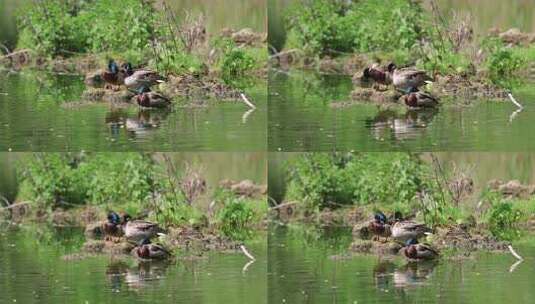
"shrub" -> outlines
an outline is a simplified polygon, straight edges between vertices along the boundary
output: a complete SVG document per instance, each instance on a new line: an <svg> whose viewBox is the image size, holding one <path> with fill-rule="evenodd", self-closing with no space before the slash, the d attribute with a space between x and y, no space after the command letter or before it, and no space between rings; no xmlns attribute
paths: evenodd
<svg viewBox="0 0 535 304"><path fill-rule="evenodd" d="M223 51L221 57L219 60L219 64L221 72L223 78L229 80L235 77L243 76L249 71L255 67L256 63L255 58L248 53L242 48L239 48L231 39L223 38L215 41L214 46L219 48Z"/></svg>
<svg viewBox="0 0 535 304"><path fill-rule="evenodd" d="M501 202L493 205L490 215L489 223L491 232L500 239L511 240L518 237L520 232L517 228L516 230L516 225L522 216L521 212L518 210L514 210L511 203Z"/></svg>
<svg viewBox="0 0 535 304"><path fill-rule="evenodd" d="M494 236L503 240L514 240L520 236L520 231L516 226L523 216L521 211L514 209L512 203L503 201L501 198L494 197L491 201L491 208L487 211L489 229Z"/></svg>
<svg viewBox="0 0 535 304"><path fill-rule="evenodd" d="M41 206L50 208L80 204L122 204L135 202L139 205L145 204L155 189L155 184L153 174L153 165L150 158L141 154L129 153L118 155L113 153L83 154L71 154L48 153L44 154L36 154L25 161L22 173L22 187L26 196L25 199L33 200Z"/></svg>
<svg viewBox="0 0 535 304"><path fill-rule="evenodd" d="M88 177L87 186L87 191L88 201L93 204L121 204L130 202L134 202L140 205L146 204L145 202L150 200L151 195L156 189L153 170L153 164L149 157L139 154L126 154L119 158L113 157L107 154L98 154L83 163L79 167L79 174Z"/></svg>
<svg viewBox="0 0 535 304"><path fill-rule="evenodd" d="M489 54L486 63L489 73L489 78L495 83L507 86L507 81L514 77L517 70L523 65L524 61L518 54L514 53L512 49L505 46L502 41L501 41L495 38L484 41L484 46Z"/></svg>
<svg viewBox="0 0 535 304"><path fill-rule="evenodd" d="M87 27L80 23L76 17L77 11L71 10L69 1L47 0L30 3L21 10L19 21L19 26L23 39L19 41L19 47L37 48L37 50L49 55L68 54L74 52L85 51L87 48Z"/></svg>
<svg viewBox="0 0 535 304"><path fill-rule="evenodd" d="M321 153L305 154L299 157L290 164L288 173L289 181L287 199L293 199L300 200L312 206L320 208L351 204L367 204L378 203L387 205L397 203L408 203L412 201L416 193L426 189L432 189L427 180L428 169L415 155L398 153L335 154Z"/></svg>
<svg viewBox="0 0 535 304"><path fill-rule="evenodd" d="M217 224L223 234L235 240L244 240L250 238L252 234L252 227L255 217L255 213L253 208L250 204L251 202L244 198L236 197L234 194L227 190L219 190L219 192L216 196L215 200L223 206L217 213Z"/></svg>
<svg viewBox="0 0 535 304"><path fill-rule="evenodd" d="M353 51L357 50L362 52L379 51L410 50L421 38L426 36L425 29L425 15L421 6L413 1L405 0L394 0L386 2L379 0L366 0L350 2L343 0L315 0L307 1L301 0L291 9L292 15L287 18L289 27L300 43L306 49L312 53L322 55Z"/></svg>
<svg viewBox="0 0 535 304"><path fill-rule="evenodd" d="M83 204L87 198L87 192L84 183L73 169L74 159L67 155L51 153L41 154L37 154L29 160L25 160L24 169L19 176L22 180L21 193L28 196L26 198L45 208L52 208L64 203L73 204Z"/></svg>
<svg viewBox="0 0 535 304"><path fill-rule="evenodd" d="M39 51L52 56L61 55L65 56L89 51L98 52L108 51L119 52L134 50L140 52L144 50L149 46L149 42L155 33L155 23L157 15L149 2L140 0L126 0L122 1L100 0L88 2L54 0L44 0L30 3L20 11L19 26L22 38L19 42L19 47L35 48Z"/></svg>

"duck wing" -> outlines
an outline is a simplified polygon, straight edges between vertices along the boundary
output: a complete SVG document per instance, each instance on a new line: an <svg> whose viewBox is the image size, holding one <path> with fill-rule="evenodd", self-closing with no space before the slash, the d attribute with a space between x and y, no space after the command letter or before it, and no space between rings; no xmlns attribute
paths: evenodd
<svg viewBox="0 0 535 304"><path fill-rule="evenodd" d="M402 228L402 229L412 231L420 231L424 230L425 231L429 230L425 225L425 224L418 223L410 221L406 221L408 222L404 222L400 223Z"/></svg>
<svg viewBox="0 0 535 304"><path fill-rule="evenodd" d="M149 70L136 70L132 76L133 77L143 81L163 81L163 79L157 72Z"/></svg>
<svg viewBox="0 0 535 304"><path fill-rule="evenodd" d="M426 92L417 92L418 97L417 97L423 104L423 106L434 106L438 104L439 103L437 98Z"/></svg>
<svg viewBox="0 0 535 304"><path fill-rule="evenodd" d="M409 79L413 79L430 80L428 81L434 80L429 76L427 75L426 71L412 68L404 68L399 70L400 74Z"/></svg>
<svg viewBox="0 0 535 304"><path fill-rule="evenodd" d="M168 255L171 256L171 252L164 247L162 246L164 245L162 245L158 243L159 244L153 244L153 245L157 251L159 251L163 252Z"/></svg>
<svg viewBox="0 0 535 304"><path fill-rule="evenodd" d="M143 230L149 230L158 227L158 225L159 224L146 221L141 220L137 220L130 223L135 226L136 229Z"/></svg>
<svg viewBox="0 0 535 304"><path fill-rule="evenodd" d="M439 253L436 249L432 248L429 244L418 244L419 246L418 250L421 251L427 251L432 253L438 256L439 254Z"/></svg>
<svg viewBox="0 0 535 304"><path fill-rule="evenodd" d="M154 92L149 92L150 96L151 99L156 100L168 102L170 102L170 99L167 97L161 94Z"/></svg>

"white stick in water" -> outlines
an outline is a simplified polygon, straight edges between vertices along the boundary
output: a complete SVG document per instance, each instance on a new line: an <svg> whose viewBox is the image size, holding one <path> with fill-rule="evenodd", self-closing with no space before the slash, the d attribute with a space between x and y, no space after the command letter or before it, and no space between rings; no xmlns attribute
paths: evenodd
<svg viewBox="0 0 535 304"><path fill-rule="evenodd" d="M523 260L517 260L513 265L512 264L509 270L511 274L512 273L513 273L520 264L523 263Z"/></svg>
<svg viewBox="0 0 535 304"><path fill-rule="evenodd" d="M508 248L512 255L519 260L523 260L523 258L517 253L515 251L512 247L513 246L509 245Z"/></svg>
<svg viewBox="0 0 535 304"><path fill-rule="evenodd" d="M250 254L247 250L244 245L240 245L240 248L244 254L245 255L251 260L256 260L252 254Z"/></svg>
<svg viewBox="0 0 535 304"><path fill-rule="evenodd" d="M250 266L255 263L255 260L250 260L250 261L246 263L242 269L242 273L245 274ZM520 260L519 262L521 262Z"/></svg>
<svg viewBox="0 0 535 304"><path fill-rule="evenodd" d="M250 102L246 96L244 95L246 94L240 93L240 95L244 103L250 107L250 108L255 109L256 109L256 106Z"/></svg>
<svg viewBox="0 0 535 304"><path fill-rule="evenodd" d="M518 103L511 93L507 93L508 96L512 103L516 105L518 108L523 109L523 106L519 103Z"/></svg>

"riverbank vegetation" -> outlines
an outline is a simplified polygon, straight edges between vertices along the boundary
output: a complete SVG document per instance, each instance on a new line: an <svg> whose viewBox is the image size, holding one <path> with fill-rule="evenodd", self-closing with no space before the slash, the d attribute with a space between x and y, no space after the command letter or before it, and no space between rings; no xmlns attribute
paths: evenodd
<svg viewBox="0 0 535 304"><path fill-rule="evenodd" d="M6 67L18 69L23 64L59 72L84 73L107 66L110 57L122 62L129 62L136 66L148 67L166 75L182 75L213 76L230 84L235 83L235 77L262 76L267 58L264 41L264 34L256 33L249 29L236 30L225 29L220 33L207 33L204 17L191 15L177 16L165 2L158 4L152 1L141 0L113 1L106 0L90 1L75 1L46 0L29 2L20 10L18 19L19 38L16 51L5 56L0 60Z"/></svg>
<svg viewBox="0 0 535 304"><path fill-rule="evenodd" d="M199 236L212 236L226 245L253 239L264 227L263 222L268 209L265 200L265 187L249 181L236 182L225 180L216 185L208 185L201 171L192 166L177 163L165 154L117 153L38 153L22 157L16 169L20 185L17 198L13 204L1 209L1 214L12 222L46 223L63 227L88 227L106 219L106 214L111 211L128 214L134 218L150 220L157 223L170 233L171 242L181 243L180 237ZM176 231L189 231L187 236Z"/></svg>
<svg viewBox="0 0 535 304"><path fill-rule="evenodd" d="M440 11L436 1L431 1L429 6L421 1L399 0L385 2L373 0L353 1L334 1L314 0L312 1L297 1L286 9L285 28L287 34L285 47L272 57L272 63L281 67L297 66L316 69L322 72L361 75L364 68L375 65L384 66L391 62L395 62L397 66L415 66L426 71L435 78L435 83L426 87L429 91L442 97L441 92L447 91L449 95L454 95L466 88L475 91L497 91L499 87L511 90L520 84L529 69L529 65L535 58L534 35L514 30L503 32L495 29L482 37L476 36L470 17L453 12L450 16ZM493 92L483 92L466 95L505 97L503 93Z"/></svg>
<svg viewBox="0 0 535 304"><path fill-rule="evenodd" d="M426 224L436 232L441 241L453 229L460 229L469 233L504 241L516 240L533 229L532 224L534 218L535 204L533 186L523 185L517 181L505 182L494 180L482 189L476 189L469 169L444 164L433 155L397 153L304 153L287 161L285 195L279 204L271 208L278 221L285 223L299 222L328 227L364 227L372 219L375 212L380 211L390 215L399 212L406 218L410 218Z"/></svg>

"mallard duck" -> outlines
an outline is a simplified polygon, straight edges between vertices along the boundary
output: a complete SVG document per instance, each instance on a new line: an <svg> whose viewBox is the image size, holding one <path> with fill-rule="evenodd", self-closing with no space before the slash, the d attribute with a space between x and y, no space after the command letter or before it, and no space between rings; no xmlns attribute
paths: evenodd
<svg viewBox="0 0 535 304"><path fill-rule="evenodd" d="M123 230L121 226L121 217L115 212L112 211L108 213L107 218L107 222L103 223L101 229L102 227L103 234L106 239L109 239L113 237L120 237L124 234Z"/></svg>
<svg viewBox="0 0 535 304"><path fill-rule="evenodd" d="M368 226L369 231L377 238L383 237L387 238L392 235L391 234L391 225L387 222L387 218L382 212L378 211L374 216L374 220L371 221Z"/></svg>
<svg viewBox="0 0 535 304"><path fill-rule="evenodd" d="M417 88L414 87L409 89L408 93L403 97L405 103L408 107L415 108L435 108L439 103L437 99L428 93L419 91Z"/></svg>
<svg viewBox="0 0 535 304"><path fill-rule="evenodd" d="M130 63L123 64L123 68L126 74L126 78L124 79L124 83L128 88L136 90L143 86L150 87L155 84L164 82L164 78L154 71L143 69L138 70L134 71Z"/></svg>
<svg viewBox="0 0 535 304"><path fill-rule="evenodd" d="M172 254L160 244L152 244L149 239L143 239L139 244L134 250L134 254L141 259L146 259L163 260L169 258Z"/></svg>
<svg viewBox="0 0 535 304"><path fill-rule="evenodd" d="M438 257L439 255L438 251L437 251L427 244L421 244L415 239L410 239L406 241L406 246L401 249L402 254L410 261L432 260Z"/></svg>
<svg viewBox="0 0 535 304"><path fill-rule="evenodd" d="M170 107L171 103L170 99L158 93L151 91L147 86L143 86L138 89L138 93L135 97L136 101L139 106L146 108L163 108Z"/></svg>
<svg viewBox="0 0 535 304"><path fill-rule="evenodd" d="M163 231L162 230L157 223L154 223L142 220L131 220L129 215L124 215L124 232L127 240L137 243L145 239L150 239L154 237L159 233Z"/></svg>
<svg viewBox="0 0 535 304"><path fill-rule="evenodd" d="M392 237L396 240L401 242L405 242L410 239L417 239L432 231L424 224L417 223L412 221L397 221L393 226L391 230L392 234Z"/></svg>
<svg viewBox="0 0 535 304"><path fill-rule="evenodd" d="M388 85L392 84L392 80L389 73L387 73L377 68L373 67L368 67L364 69L363 74L363 79L372 79L373 81L383 85Z"/></svg>
<svg viewBox="0 0 535 304"><path fill-rule="evenodd" d="M124 84L125 77L126 75L126 71L124 70L120 70L119 67L116 62L112 59L109 60L109 61L107 70L102 71L100 75L102 79L103 80L108 84L114 86L119 86Z"/></svg>
<svg viewBox="0 0 535 304"><path fill-rule="evenodd" d="M395 88L404 92L408 92L409 88L418 88L423 85L433 80L432 78L427 75L425 71L412 68L404 68L398 69L394 63L390 63L387 69L389 73L390 77Z"/></svg>

